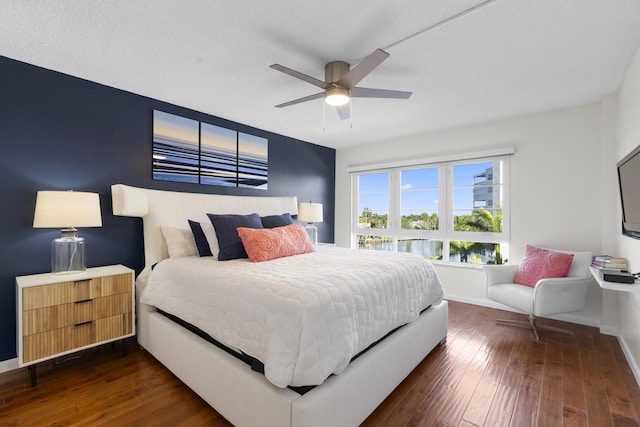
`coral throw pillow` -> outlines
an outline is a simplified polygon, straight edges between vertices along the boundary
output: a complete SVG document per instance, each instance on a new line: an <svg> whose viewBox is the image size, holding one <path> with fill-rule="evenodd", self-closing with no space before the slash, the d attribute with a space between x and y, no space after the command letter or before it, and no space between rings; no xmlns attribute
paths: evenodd
<svg viewBox="0 0 640 427"><path fill-rule="evenodd" d="M313 246L306 231L301 224L293 224L285 226L269 229L255 229L240 227L237 230L246 252L251 262L260 262L288 256L313 252Z"/></svg>
<svg viewBox="0 0 640 427"><path fill-rule="evenodd" d="M523 285L534 287L539 280L546 278L553 278L566 277L571 266L573 254L562 253L527 245L524 257L515 275L514 282Z"/></svg>

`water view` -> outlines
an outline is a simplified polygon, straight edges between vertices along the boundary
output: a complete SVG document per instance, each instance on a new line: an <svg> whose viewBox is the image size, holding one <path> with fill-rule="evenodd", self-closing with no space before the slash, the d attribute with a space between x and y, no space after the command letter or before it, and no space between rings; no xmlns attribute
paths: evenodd
<svg viewBox="0 0 640 427"><path fill-rule="evenodd" d="M417 255L433 260L442 260L443 256L443 242L439 240L415 239L398 239L398 252L405 252ZM480 264L494 263L496 249L500 246L496 244L485 244L487 247L482 247L475 251L473 250L465 252L455 248L450 248L449 262ZM358 236L358 241L357 245L358 249L385 251L394 251L392 238L369 236ZM458 247L463 247L466 245L461 245Z"/></svg>

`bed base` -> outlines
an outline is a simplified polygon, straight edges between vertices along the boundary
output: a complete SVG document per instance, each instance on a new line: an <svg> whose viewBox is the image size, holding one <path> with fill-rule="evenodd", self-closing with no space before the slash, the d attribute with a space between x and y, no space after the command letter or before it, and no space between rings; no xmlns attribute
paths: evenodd
<svg viewBox="0 0 640 427"><path fill-rule="evenodd" d="M444 301L423 312L418 320L401 328L352 362L342 374L331 377L302 396L292 390L279 388L270 383L263 375L251 370L249 366L162 315L155 308L137 303L137 342L234 425L241 427L325 427L358 426L447 334L448 303ZM117 184L112 186L112 202L114 215L142 217L145 246L145 268L136 281L138 297L152 265L169 256L160 228L163 225L186 227L185 220L208 221L207 212L268 215L297 212L297 197L256 197L185 193L146 189Z"/></svg>
<svg viewBox="0 0 640 427"><path fill-rule="evenodd" d="M155 308L138 303L138 342L144 348L235 426L322 427L358 426L424 358L432 349L445 340L447 332L448 309L447 302L443 301L423 312L419 319L401 328L351 363L344 373L329 378L321 385L302 395L286 388L279 388L268 382L263 375L251 370L249 366L162 315Z"/></svg>

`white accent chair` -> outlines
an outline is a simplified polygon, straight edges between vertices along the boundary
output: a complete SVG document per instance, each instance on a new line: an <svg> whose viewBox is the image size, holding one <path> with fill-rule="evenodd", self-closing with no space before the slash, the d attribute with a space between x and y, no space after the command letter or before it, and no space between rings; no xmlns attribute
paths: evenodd
<svg viewBox="0 0 640 427"><path fill-rule="evenodd" d="M488 298L529 315L528 321L508 320L497 320L495 323L532 329L537 339L539 339L538 330L545 330L572 334L571 332L563 329L540 325L536 326L536 317L566 313L581 310L584 306L587 291L593 280L589 268L592 256L590 252L582 252L564 251L551 249L556 252L570 253L574 255L567 277L540 279L534 287L513 283L519 265L488 265L484 268L487 279L487 294Z"/></svg>

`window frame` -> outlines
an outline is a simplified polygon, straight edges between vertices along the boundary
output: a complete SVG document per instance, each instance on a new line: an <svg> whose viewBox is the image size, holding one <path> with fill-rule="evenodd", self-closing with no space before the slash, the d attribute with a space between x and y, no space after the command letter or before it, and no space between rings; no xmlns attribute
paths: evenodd
<svg viewBox="0 0 640 427"><path fill-rule="evenodd" d="M510 153L500 155L408 164L388 165L382 167L367 169L362 167L351 171L351 198L350 243L352 248L357 248L358 235L367 235L391 238L394 253L398 250L398 240L405 237L410 238L442 241L442 262L452 265L474 265L467 263L450 261L450 241L462 241L499 244L503 259L507 260L509 256L510 228ZM453 171L455 166L478 163L497 162L501 162L501 188L502 232L482 232L454 231L454 198ZM430 230L402 229L402 187L401 176L403 171L438 167L438 206L439 230ZM388 176L388 207L387 228L375 228L365 229L358 227L361 207L359 205L359 176L386 172ZM493 206L490 210L497 209Z"/></svg>

